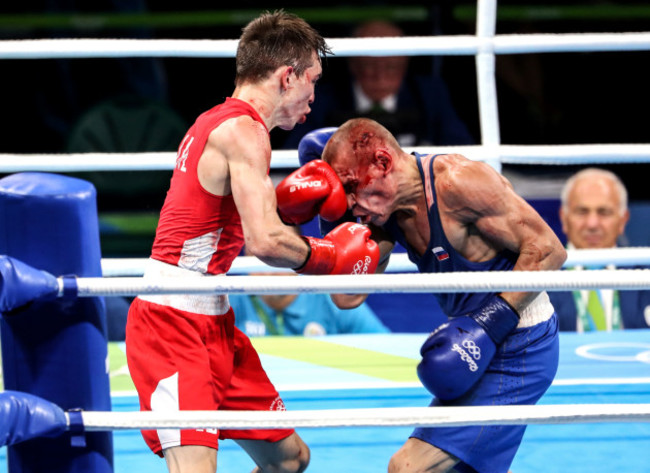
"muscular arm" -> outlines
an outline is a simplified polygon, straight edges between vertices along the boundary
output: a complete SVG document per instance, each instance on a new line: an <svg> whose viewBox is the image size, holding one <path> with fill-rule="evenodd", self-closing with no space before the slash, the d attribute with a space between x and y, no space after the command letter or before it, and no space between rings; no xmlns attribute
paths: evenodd
<svg viewBox="0 0 650 473"><path fill-rule="evenodd" d="M271 149L267 132L261 124L245 116L226 121L211 133L199 166L199 178L204 187L214 193L224 195L231 192L241 218L246 248L251 253L270 266L295 268L303 264L307 257L308 249L307 243L281 222L277 212L276 195L272 182L267 172L270 161Z"/></svg>
<svg viewBox="0 0 650 473"><path fill-rule="evenodd" d="M513 271L535 271L560 269L566 258L566 251L553 231L541 217L524 199L517 195L509 182L487 164L470 160L458 155L448 155L437 158L435 163L436 187L446 234L453 246L471 261L484 261L493 257L499 250L508 249L519 254ZM500 295L519 313L537 296L538 292L507 292Z"/></svg>

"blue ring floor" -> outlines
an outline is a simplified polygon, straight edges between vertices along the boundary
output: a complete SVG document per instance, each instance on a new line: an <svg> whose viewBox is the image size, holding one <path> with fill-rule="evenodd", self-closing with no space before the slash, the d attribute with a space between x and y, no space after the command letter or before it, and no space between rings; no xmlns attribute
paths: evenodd
<svg viewBox="0 0 650 473"><path fill-rule="evenodd" d="M254 340L268 374L278 388L289 410L347 409L383 407L422 407L428 405L431 397L419 384L411 371L417 362L419 347L427 334L325 336L316 340L298 339L282 342L296 345L290 356L286 357L287 349L276 351L272 340ZM621 332L585 334L561 333L560 367L553 385L542 399L541 404L650 403L650 330L631 330ZM553 425L530 425L511 468L512 473L564 472L581 473L650 472L650 423L600 423ZM391 455L403 444L412 429L408 427L378 427L374 428L319 428L297 429L311 449L310 473L353 472L385 472ZM114 431L114 473L149 472L167 472L165 461L148 451L138 431ZM334 360L350 348L359 348L361 354L392 357L408 361L386 377L364 365L368 360L361 355L355 368L347 357L345 366L335 362L327 366L315 360L310 347L312 343L325 352L320 354L326 359L330 349ZM217 470L221 472L243 472L253 470L254 464L233 441L222 441L220 447ZM134 411L138 409L137 399L126 382L112 390L113 409L117 411ZM111 361L112 375L128 378L123 366ZM0 472L7 472L5 447L0 452ZM117 344L110 353L118 357L123 347Z"/></svg>

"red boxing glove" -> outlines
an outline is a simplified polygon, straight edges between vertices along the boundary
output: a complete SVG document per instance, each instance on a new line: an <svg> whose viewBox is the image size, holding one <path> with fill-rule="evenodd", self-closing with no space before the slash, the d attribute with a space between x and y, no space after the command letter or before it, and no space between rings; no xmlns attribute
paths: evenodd
<svg viewBox="0 0 650 473"><path fill-rule="evenodd" d="M278 211L283 222L294 225L306 223L319 214L326 220L335 221L342 217L347 209L347 199L341 182L333 169L326 162L319 160L313 160L296 170L280 182L276 188Z"/></svg>
<svg viewBox="0 0 650 473"><path fill-rule="evenodd" d="M371 231L367 226L351 222L347 222L338 226L322 239L318 239L310 237L305 237L311 248L311 253L304 265L295 271L299 273L310 274L371 274L375 272L379 262L380 254L379 248L376 242L370 239Z"/></svg>

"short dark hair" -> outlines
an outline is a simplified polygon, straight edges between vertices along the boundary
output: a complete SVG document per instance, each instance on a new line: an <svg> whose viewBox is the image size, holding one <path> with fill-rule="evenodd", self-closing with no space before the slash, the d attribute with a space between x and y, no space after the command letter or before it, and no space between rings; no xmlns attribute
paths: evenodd
<svg viewBox="0 0 650 473"><path fill-rule="evenodd" d="M272 13L266 12L249 22L243 29L238 45L236 57L236 71L235 84L239 85L245 82L256 83L266 78L272 72L283 65L293 66L297 76L301 76L306 69L312 65L312 55L315 51L320 58L332 52L321 35L303 19L279 9Z"/></svg>

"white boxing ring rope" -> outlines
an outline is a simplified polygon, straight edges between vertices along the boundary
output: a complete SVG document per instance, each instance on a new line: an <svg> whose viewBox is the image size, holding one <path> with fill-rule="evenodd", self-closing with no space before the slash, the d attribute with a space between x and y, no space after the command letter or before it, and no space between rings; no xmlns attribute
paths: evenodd
<svg viewBox="0 0 650 473"><path fill-rule="evenodd" d="M455 427L479 425L514 425L631 422L650 422L650 404L579 404L401 408L335 409L304 411L190 411L160 412L122 412L82 411L81 415L85 431L173 429L202 429L209 428L232 429L315 428L328 427ZM224 293L289 294L297 292L433 292L529 290L542 289L550 290L591 289L604 287L623 290L628 289L650 288L650 270L594 270L586 271L491 272L490 281L486 281L483 273L423 274L389 274L283 277L269 276L228 276L201 278L77 278L78 296L103 296L182 293Z"/></svg>
<svg viewBox="0 0 650 473"><path fill-rule="evenodd" d="M363 56L380 56L403 55L411 56L432 55L474 55L484 52L496 54L508 54L574 52L650 51L650 32L609 33L529 34L496 35L490 30L486 35L412 36L393 38L384 37L368 39L354 38L326 38L327 42L336 57ZM0 40L0 59L104 58L127 57L181 57L204 58L231 58L235 56L238 40L215 40L153 39L108 39L76 38L70 39Z"/></svg>
<svg viewBox="0 0 650 473"><path fill-rule="evenodd" d="M157 412L114 412L90 411L81 413L85 429L89 431L137 429L145 430L178 428L185 429L219 428L226 429L318 428L323 427L387 427L404 426L427 427L454 427L476 425L512 425L621 422L650 422L650 404L566 404L562 405L532 405L486 406L417 408L334 409L309 411L182 411L161 413Z"/></svg>
<svg viewBox="0 0 650 473"><path fill-rule="evenodd" d="M375 274L353 275L324 275L289 278L270 275L250 276L220 276L200 278L166 277L145 278L133 277L110 278L94 277L76 277L76 295L80 297L153 295L158 294L294 294L298 292L315 293L406 293L437 292L441 293L466 292L539 291L543 290L552 291L583 290L602 288L621 290L631 290L650 289L650 269L626 270L556 271L491 271L489 281L483 272ZM59 277L59 296L64 296L71 287L70 278Z"/></svg>
<svg viewBox="0 0 650 473"><path fill-rule="evenodd" d="M505 146L500 144L496 95L494 84L494 55L546 52L650 51L650 32L629 33L495 35L496 0L478 0L477 36L455 35L449 36L385 38L332 38L327 40L335 55L341 57L360 55L475 55L477 59L477 74L482 145L441 149L433 147L411 149L424 152L459 152L471 159L490 161L497 169L501 163L522 164L571 164L629 162L650 162L650 144L613 144L538 146ZM237 40L153 40L131 39L49 39L45 40L0 40L0 59L92 58L116 57L235 57ZM173 153L90 153L70 155L42 155L0 154L0 172L14 172L30 170L69 171L112 170L151 170L172 169L176 160ZM298 163L295 151L282 152L274 151L271 167L296 167Z"/></svg>
<svg viewBox="0 0 650 473"><path fill-rule="evenodd" d="M471 159L488 161L498 169L501 163L521 164L586 164L591 163L650 162L650 144L611 144L544 146L509 146L500 144L494 69L495 54L565 52L650 51L650 33L496 35L496 0L478 0L477 36L450 36L360 39L354 38L327 39L336 56L373 55L474 55L476 59L482 145L466 147L412 149L427 152L459 152ZM163 414L148 412L81 412L86 430L180 428L250 428L399 425L422 426L512 424L550 424L584 422L650 422L650 404L600 404L596 405L561 405L372 409L278 412L217 412L187 411ZM650 288L650 270L596 270L581 273L577 282L575 272L550 272L494 274L489 282L479 280L474 273L458 273L450 275L420 274L416 275L399 274L281 278L266 276L249 276L202 278L189 281L147 280L140 278L78 278L77 283L80 296L105 296L182 292L218 292L293 293L298 290L314 292L432 292L524 290L557 290L601 288L630 289ZM0 59L92 58L129 57L234 57L237 40L161 40L60 39L56 40L0 41ZM171 170L175 162L175 153L90 153L73 155L38 155L0 154L0 172L39 171L62 172L97 170ZM296 167L298 163L295 151L273 151L272 168Z"/></svg>
<svg viewBox="0 0 650 473"><path fill-rule="evenodd" d="M611 264L620 267L627 267L641 265L650 265L650 247L628 247L624 248L600 249L576 249L567 251L568 256L563 267L587 266L592 267L606 267ZM115 277L140 276L144 274L148 258L103 258L101 263L103 277ZM240 256L235 259L228 274L246 274L254 272L266 273L271 272L294 272L288 268L278 268L267 265L257 258L252 256ZM391 256L386 273L412 272L417 271L416 265L409 261L406 253L396 253Z"/></svg>
<svg viewBox="0 0 650 473"><path fill-rule="evenodd" d="M477 161L486 160L486 156L499 156L500 162L505 164L546 165L565 165L650 163L650 144L594 144L592 145L546 145L542 146L526 145L494 145L404 147L405 151L437 154L458 153ZM94 171L172 171L175 165L176 154L172 152L145 152L141 153L82 153L60 154L18 154L0 153L0 172L7 173L30 171L67 172ZM272 150L271 168L278 169L297 168L299 164L297 150Z"/></svg>
<svg viewBox="0 0 650 473"><path fill-rule="evenodd" d="M88 431L138 429L202 429L209 428L232 429L315 428L328 427L454 427L478 425L514 425L624 422L650 422L650 404L627 404L524 405L416 408L331 409L308 411L189 411L163 412L105 412L97 411L81 412L84 429ZM77 278L78 296L102 296L185 293L224 293L289 294L297 292L384 292L444 292L471 291L483 292L544 289L549 290L589 289L604 287L623 290L628 289L650 288L650 270L594 270L582 271L491 272L490 281L485 281L485 274L476 272L444 274L392 274L305 276L291 278L271 276L221 276L202 278ZM62 296L64 283L59 277Z"/></svg>

